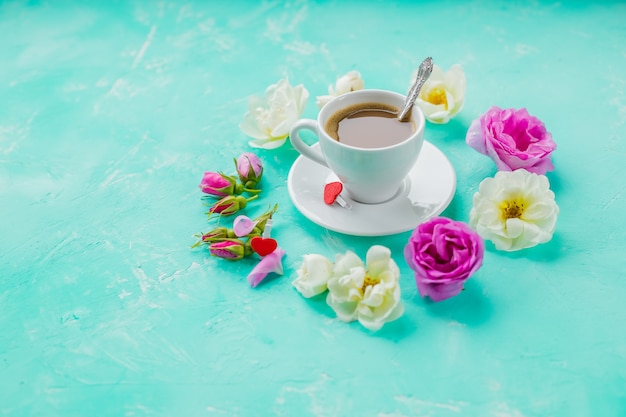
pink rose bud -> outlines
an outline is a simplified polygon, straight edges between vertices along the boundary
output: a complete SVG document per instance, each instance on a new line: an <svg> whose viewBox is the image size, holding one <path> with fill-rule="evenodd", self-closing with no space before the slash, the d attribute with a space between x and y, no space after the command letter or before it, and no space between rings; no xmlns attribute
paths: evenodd
<svg viewBox="0 0 626 417"><path fill-rule="evenodd" d="M209 210L209 214L217 213L226 216L231 215L246 207L247 202L258 197L257 195L251 197L247 199L241 196L234 196L230 195L224 197L215 203Z"/></svg>
<svg viewBox="0 0 626 417"><path fill-rule="evenodd" d="M237 239L230 239L217 242L212 242L209 246L210 255L229 260L238 260L242 259L245 255L245 250L244 243Z"/></svg>
<svg viewBox="0 0 626 417"><path fill-rule="evenodd" d="M421 297L429 296L433 301L440 301L455 296L460 293L466 280L481 267L484 253L484 243L481 237L466 224L442 217L437 217L419 225L413 232L404 250L405 259L410 268L414 270L417 287Z"/></svg>
<svg viewBox="0 0 626 417"><path fill-rule="evenodd" d="M235 161L239 178L246 188L254 188L261 179L263 171L262 161L253 153L247 152L239 156Z"/></svg>
<svg viewBox="0 0 626 417"><path fill-rule="evenodd" d="M204 176L199 186L203 192L214 197L218 197L219 198L236 194L241 194L243 187L239 184L237 184L236 179L230 176L227 176L221 173L211 172L205 172Z"/></svg>
<svg viewBox="0 0 626 417"><path fill-rule="evenodd" d="M217 227L211 231L202 235L202 241L205 242L213 242L213 241L226 239L234 237L234 233L226 227Z"/></svg>
<svg viewBox="0 0 626 417"><path fill-rule="evenodd" d="M209 232L196 235L199 239L196 243L191 246L194 248L204 244L210 245L211 243L228 239L235 238L235 234L233 230L225 227L217 227Z"/></svg>
<svg viewBox="0 0 626 417"><path fill-rule="evenodd" d="M258 217L254 219L255 224L255 228L252 233L256 233L260 235L260 234L264 233L267 222L271 219L273 214L278 210L278 204L275 204L273 207Z"/></svg>

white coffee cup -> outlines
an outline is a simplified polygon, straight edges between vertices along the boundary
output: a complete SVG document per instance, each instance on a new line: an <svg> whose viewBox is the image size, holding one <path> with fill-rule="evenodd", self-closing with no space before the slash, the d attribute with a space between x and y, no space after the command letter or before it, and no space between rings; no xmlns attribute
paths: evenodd
<svg viewBox="0 0 626 417"><path fill-rule="evenodd" d="M296 150L306 157L329 168L341 181L350 198L358 202L372 204L385 202L395 196L404 179L416 162L422 147L425 122L424 114L419 107L414 106L411 113L411 118L414 125L414 131L407 139L394 145L377 148L363 148L347 145L336 140L325 131L326 123L331 116L342 109L361 103L382 103L402 109L406 96L390 91L369 89L347 93L334 98L320 110L317 120L307 119L298 120L292 127L290 133L290 140ZM305 143L300 136L300 130L310 130L316 134L320 148L313 148Z"/></svg>

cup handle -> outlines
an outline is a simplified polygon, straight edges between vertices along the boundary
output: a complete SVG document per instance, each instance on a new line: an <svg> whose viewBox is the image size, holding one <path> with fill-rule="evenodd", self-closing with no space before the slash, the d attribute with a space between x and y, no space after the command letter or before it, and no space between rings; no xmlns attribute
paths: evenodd
<svg viewBox="0 0 626 417"><path fill-rule="evenodd" d="M313 149L302 140L299 134L300 130L310 130L317 135L317 121L310 119L301 119L294 123L290 131L290 140L295 149L301 154L306 157L324 166L328 166L324 157L320 149Z"/></svg>

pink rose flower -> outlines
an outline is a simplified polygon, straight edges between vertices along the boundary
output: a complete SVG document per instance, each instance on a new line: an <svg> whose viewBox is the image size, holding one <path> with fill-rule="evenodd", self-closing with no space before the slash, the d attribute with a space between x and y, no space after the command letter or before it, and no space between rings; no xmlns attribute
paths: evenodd
<svg viewBox="0 0 626 417"><path fill-rule="evenodd" d="M542 175L554 169L551 159L551 154L556 148L556 144L542 122L538 118L531 116L525 108L517 110L513 109L502 110L494 105L478 119L473 121L466 135L466 143L480 153L488 156L493 159L500 171L512 171L522 168L534 173Z"/></svg>
<svg viewBox="0 0 626 417"><path fill-rule="evenodd" d="M429 296L433 301L441 301L459 294L466 280L482 266L484 251L484 242L477 233L464 223L441 217L437 217L419 225L413 232L404 250L405 259L410 268L414 270L417 287L421 297Z"/></svg>
<svg viewBox="0 0 626 417"><path fill-rule="evenodd" d="M247 199L241 196L228 195L217 201L209 210L208 214L210 215L216 213L226 216L231 215L246 207L247 203L252 200L258 197L256 195Z"/></svg>

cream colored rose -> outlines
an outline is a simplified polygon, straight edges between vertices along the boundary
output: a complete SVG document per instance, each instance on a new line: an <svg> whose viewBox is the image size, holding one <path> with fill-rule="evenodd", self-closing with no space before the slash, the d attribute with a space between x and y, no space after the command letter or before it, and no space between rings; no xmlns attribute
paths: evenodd
<svg viewBox="0 0 626 417"><path fill-rule="evenodd" d="M317 96L316 99L317 106L321 109L325 105L333 98L346 93L364 89L364 82L359 72L354 70L353 70L338 78L335 84L335 86L329 85L328 89L329 95Z"/></svg>
<svg viewBox="0 0 626 417"><path fill-rule="evenodd" d="M479 190L473 197L473 207L470 213L470 225L486 240L491 240L498 250L514 251L534 246L551 240L556 224L559 208L555 201L555 195L549 188L549 180L543 175L538 175L522 169L514 171L499 171L494 178L487 178L480 183Z"/></svg>
<svg viewBox="0 0 626 417"><path fill-rule="evenodd" d="M333 270L333 274L328 283L328 290L327 303L336 313L339 319L348 322L357 320L365 327L371 330L378 330L386 323L394 320L401 316L404 310L400 299L399 274L399 269L397 265L391 258L391 253L389 249L375 244L367 251L365 266L355 253L349 251L342 255L337 255Z"/></svg>
<svg viewBox="0 0 626 417"><path fill-rule="evenodd" d="M303 257L303 262L300 268L297 272L298 276L292 283L294 286L304 297L309 298L327 291L327 283L332 271L332 265L331 261L321 255L315 254L308 254Z"/></svg>
<svg viewBox="0 0 626 417"><path fill-rule="evenodd" d="M301 116L306 104L309 94L303 85L292 87L287 79L283 79L267 88L263 98L255 96L249 98L249 110L245 115L240 127L243 132L254 139L249 142L250 146L257 148L274 149L284 144L292 126Z"/></svg>
<svg viewBox="0 0 626 417"><path fill-rule="evenodd" d="M445 74L438 65L434 64L432 73L428 79L424 84L416 101L416 103L423 112L427 120L433 123L441 124L448 123L463 107L466 88L466 79L465 74L461 66L457 64L453 65ZM413 74L411 85L415 82L417 71Z"/></svg>

